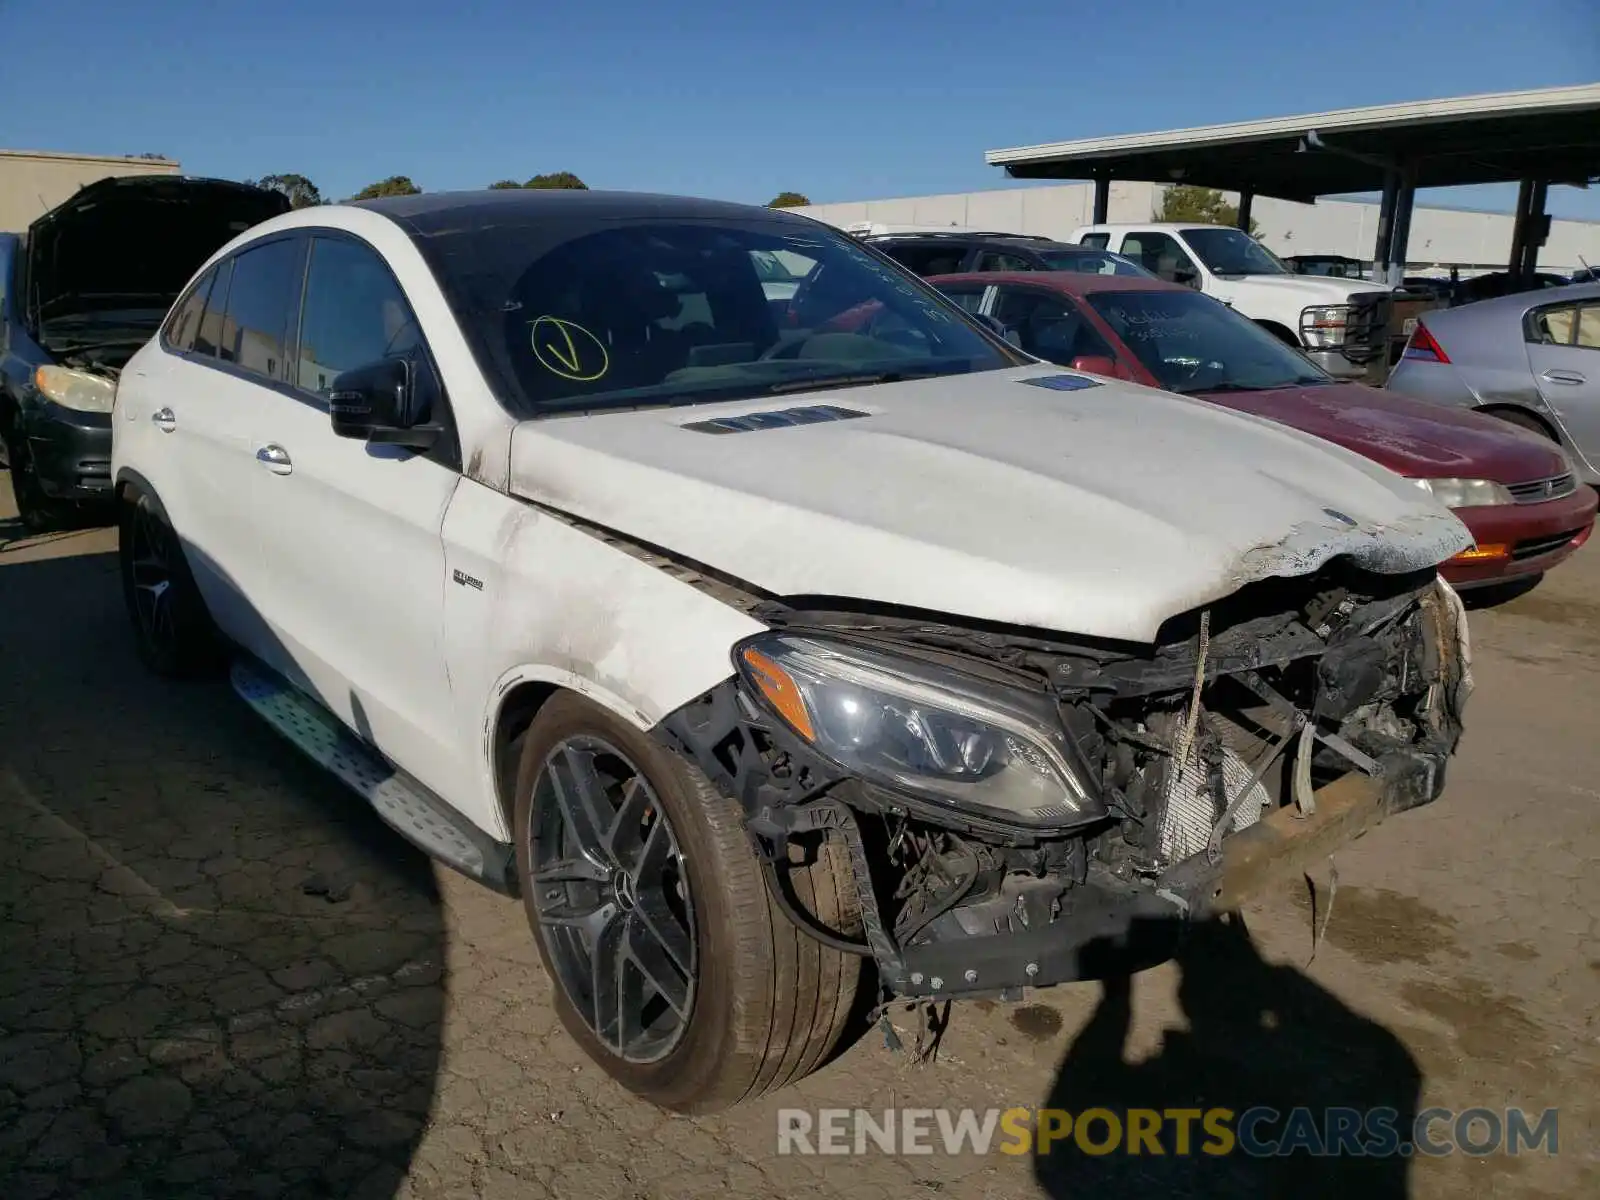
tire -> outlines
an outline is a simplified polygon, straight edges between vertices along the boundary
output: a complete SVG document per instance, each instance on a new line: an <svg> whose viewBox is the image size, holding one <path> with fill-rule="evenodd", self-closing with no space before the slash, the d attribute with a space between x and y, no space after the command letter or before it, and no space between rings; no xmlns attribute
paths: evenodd
<svg viewBox="0 0 1600 1200"><path fill-rule="evenodd" d="M799 1079L817 1067L837 1042L852 1009L862 960L827 948L795 927L775 906L764 885L761 867L744 833L739 805L718 792L698 769L607 711L571 693L560 693L546 702L525 736L518 775L514 817L517 866L524 904L542 960L553 981L557 1013L568 1031L593 1060L630 1091L666 1109L687 1113L714 1112ZM611 945L619 920L636 931L662 910L662 895L694 940L687 948L689 1001L682 1019L653 999L669 1030L652 1053L619 1049L625 1038L604 1027L583 991L581 962L572 945ZM609 785L611 811L642 803L646 824L639 859L650 859L652 842L674 846L686 889L674 902L669 889L653 892L644 872L637 883L552 882L574 859L570 826L552 782L574 782L581 773ZM843 848L833 841L821 843L812 863L788 868L795 895L821 923L850 935L860 927L853 882ZM590 902L571 900L578 895L614 897L619 914L600 933L580 933L559 923ZM619 783L632 769L647 786L618 798ZM614 822L618 846L642 828L627 819ZM656 810L667 818L664 838L652 823ZM630 861L621 850L610 861Z"/></svg>
<svg viewBox="0 0 1600 1200"><path fill-rule="evenodd" d="M198 678L214 674L224 662L223 643L189 569L181 542L156 498L134 488L125 492L118 507L119 561L124 599L133 626L138 654L147 667L160 676L176 679Z"/></svg>
<svg viewBox="0 0 1600 1200"><path fill-rule="evenodd" d="M34 459L24 436L12 426L5 431L6 453L10 472L13 497L21 524L33 534L51 532L69 524L72 513L71 507L45 495L39 480Z"/></svg>

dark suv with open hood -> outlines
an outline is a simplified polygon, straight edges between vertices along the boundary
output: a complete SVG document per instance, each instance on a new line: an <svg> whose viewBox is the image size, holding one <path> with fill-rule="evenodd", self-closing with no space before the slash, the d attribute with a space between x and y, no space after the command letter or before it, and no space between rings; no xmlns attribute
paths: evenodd
<svg viewBox="0 0 1600 1200"><path fill-rule="evenodd" d="M110 500L111 410L119 369L158 328L172 302L198 266L234 235L289 208L286 198L277 192L228 181L177 177L112 177L89 185L33 223L24 235L0 234L0 431L21 519L29 528L44 529L66 517L74 507Z"/></svg>

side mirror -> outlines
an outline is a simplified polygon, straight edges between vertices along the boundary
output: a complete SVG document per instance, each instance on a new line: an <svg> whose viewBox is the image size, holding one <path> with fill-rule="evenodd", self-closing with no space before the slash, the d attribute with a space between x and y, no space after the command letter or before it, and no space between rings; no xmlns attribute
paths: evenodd
<svg viewBox="0 0 1600 1200"><path fill-rule="evenodd" d="M1172 281L1182 285L1194 288L1199 288L1199 272L1194 268L1180 265L1174 268L1172 274Z"/></svg>
<svg viewBox="0 0 1600 1200"><path fill-rule="evenodd" d="M416 450L426 450L436 442L442 430L437 426L426 423L426 405L416 386L417 373L409 359L387 358L342 373L335 378L329 391L329 411L335 435L380 444L392 444Z"/></svg>
<svg viewBox="0 0 1600 1200"><path fill-rule="evenodd" d="M1005 326L996 318L990 314L970 313L972 317L996 336L1004 338L1007 331Z"/></svg>
<svg viewBox="0 0 1600 1200"><path fill-rule="evenodd" d="M1122 378L1123 376L1118 364L1112 357L1097 356L1080 356L1073 359L1070 365L1073 370L1114 378Z"/></svg>

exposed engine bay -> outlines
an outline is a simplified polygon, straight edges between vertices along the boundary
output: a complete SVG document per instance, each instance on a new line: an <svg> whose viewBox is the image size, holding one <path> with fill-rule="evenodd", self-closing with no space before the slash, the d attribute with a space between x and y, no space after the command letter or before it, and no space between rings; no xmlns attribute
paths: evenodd
<svg viewBox="0 0 1600 1200"><path fill-rule="evenodd" d="M1215 907L1229 851L1264 822L1316 824L1319 793L1344 777L1364 778L1377 798L1373 821L1438 798L1472 680L1465 619L1458 597L1429 570L1400 576L1368 573L1336 560L1313 575L1254 582L1228 598L1167 621L1154 647L1089 641L1035 631L960 626L921 616L763 602L755 613L781 637L823 640L864 656L890 655L958 673L980 689L1000 689L1051 705L1059 721L1061 755L1082 794L1014 821L993 810L951 805L825 754L762 696L759 676L730 681L674 713L660 728L663 736L740 802L775 898L795 923L830 946L873 957L886 992L909 999L988 994L1013 999L1021 988L1126 973L1170 956L1186 923ZM785 884L785 866L821 854L824 841L844 844L860 901L859 929L820 927Z"/></svg>

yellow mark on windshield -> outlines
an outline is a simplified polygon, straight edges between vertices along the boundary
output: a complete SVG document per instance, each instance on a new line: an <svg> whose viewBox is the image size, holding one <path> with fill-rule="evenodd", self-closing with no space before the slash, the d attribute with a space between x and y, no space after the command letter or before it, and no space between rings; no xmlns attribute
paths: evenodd
<svg viewBox="0 0 1600 1200"><path fill-rule="evenodd" d="M563 378L586 383L601 378L609 368L609 357L605 346L595 334L577 323L550 316L540 316L531 325L531 347L536 358L545 369Z"/></svg>

